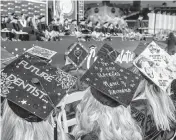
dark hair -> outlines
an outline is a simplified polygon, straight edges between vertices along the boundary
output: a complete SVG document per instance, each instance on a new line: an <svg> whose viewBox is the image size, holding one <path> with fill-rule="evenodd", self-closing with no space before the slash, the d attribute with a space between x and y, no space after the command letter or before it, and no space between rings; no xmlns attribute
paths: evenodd
<svg viewBox="0 0 176 140"><path fill-rule="evenodd" d="M72 23L78 20L74 19L70 22Z"/></svg>
<svg viewBox="0 0 176 140"><path fill-rule="evenodd" d="M25 19L26 20L30 17L28 16L26 16Z"/></svg>
<svg viewBox="0 0 176 140"><path fill-rule="evenodd" d="M64 22L69 20L67 19L67 17L64 21Z"/></svg>
<svg viewBox="0 0 176 140"><path fill-rule="evenodd" d="M109 22L108 27L113 24L111 22L110 24Z"/></svg>
<svg viewBox="0 0 176 140"><path fill-rule="evenodd" d="M96 25L100 22L98 21L94 24Z"/></svg>

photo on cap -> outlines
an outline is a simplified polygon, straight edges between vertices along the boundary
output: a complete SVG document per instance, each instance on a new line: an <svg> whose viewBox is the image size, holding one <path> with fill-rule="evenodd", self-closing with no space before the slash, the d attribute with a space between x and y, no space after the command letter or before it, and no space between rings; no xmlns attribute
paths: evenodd
<svg viewBox="0 0 176 140"><path fill-rule="evenodd" d="M81 78L81 81L83 81L94 88L101 92L105 95L111 98L121 104L125 106L127 106L130 104L134 94L139 84L141 77L126 69L120 66L116 63L115 64L115 59L118 53L107 45L107 47L103 49L99 49L103 52L98 52L98 57L97 59ZM106 52L108 51L109 53Z"/></svg>
<svg viewBox="0 0 176 140"><path fill-rule="evenodd" d="M50 114L51 112L57 105L65 96L66 95L68 90L75 84L76 80L76 78L70 75L55 67L54 67L47 63L42 61L39 57L34 56L29 53L26 52L14 61L4 68L4 69L1 74L1 89L3 93L7 95L7 99L12 102L42 119L46 119ZM42 63L42 67L40 63L40 61Z"/></svg>
<svg viewBox="0 0 176 140"><path fill-rule="evenodd" d="M35 55L39 57L47 59L50 59L58 52L50 50L45 48L43 48L39 46L33 46L33 47L27 50L27 52L33 55Z"/></svg>
<svg viewBox="0 0 176 140"><path fill-rule="evenodd" d="M73 44L70 48L66 54L69 60L74 66L78 68L82 66L88 56L88 54L89 54L87 49L79 42L77 42Z"/></svg>
<svg viewBox="0 0 176 140"><path fill-rule="evenodd" d="M155 42L151 42L146 48L134 61L134 65L146 76L152 81L159 87L164 91L166 91L166 90L169 86L173 80L173 78L171 75L171 71L168 70L167 67L169 63L170 59L171 61L171 56L157 45Z"/></svg>

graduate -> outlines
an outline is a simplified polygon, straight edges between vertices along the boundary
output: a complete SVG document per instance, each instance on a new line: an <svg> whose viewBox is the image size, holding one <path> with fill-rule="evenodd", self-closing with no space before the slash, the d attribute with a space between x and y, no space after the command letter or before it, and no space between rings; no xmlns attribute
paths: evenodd
<svg viewBox="0 0 176 140"><path fill-rule="evenodd" d="M87 23L87 29L92 32L93 32L93 24L91 20L90 19Z"/></svg>
<svg viewBox="0 0 176 140"><path fill-rule="evenodd" d="M68 22L68 19L65 19L64 22L63 28L65 35L70 35L71 33L70 26Z"/></svg>
<svg viewBox="0 0 176 140"><path fill-rule="evenodd" d="M145 135L145 140L169 140L174 139L176 130L176 126L175 107L174 103L175 95L173 87L172 80L176 79L176 65L174 64L174 60L176 57L171 57L154 42L151 42L147 47L134 61L135 66L140 70L138 71L134 69L132 70L139 74L143 76L143 78L140 83L139 87L136 91L131 106L134 107L144 114L143 119L139 120L138 115L136 116L134 112L132 113L139 122L142 130ZM156 55L158 56L163 55L160 63L156 63L154 57ZM163 81L167 81L163 84L157 81ZM147 51L150 52L151 53L147 53ZM150 55L152 57L149 59ZM157 70L157 66L159 67Z"/></svg>
<svg viewBox="0 0 176 140"><path fill-rule="evenodd" d="M62 81L58 78L53 81L50 77L46 78L42 78L42 73L45 73L45 76L49 73L56 76L57 75L64 78L64 76L68 77L72 79L72 76L67 74L60 70L52 66L45 61L47 59L41 59L37 56L35 56L28 52L26 52L4 68L4 69L1 73L2 82L1 83L1 88L2 90L1 95L5 97L5 99L2 104L1 130L1 136L2 140L53 140L54 138L54 130L57 123L57 129L56 134L58 138L54 140L68 140L69 139L62 129L61 117L60 110L56 106L66 94L66 90L68 90L71 82L73 87L74 81L67 81L67 85L62 85L64 84L58 82ZM34 68L38 71L37 73L32 70ZM43 54L41 48L40 52ZM20 72L18 69L20 66ZM27 67L32 69L26 69Z"/></svg>
<svg viewBox="0 0 176 140"><path fill-rule="evenodd" d="M109 33L108 32L108 22L104 22L103 26L102 27L102 32L105 34Z"/></svg>
<svg viewBox="0 0 176 140"><path fill-rule="evenodd" d="M98 58L85 74L82 76L81 81L89 85L85 92L86 92L82 100L78 105L76 115L77 120L77 124L73 130L72 134L74 135L76 140L78 139L85 140L142 140L142 136L140 128L132 117L130 113L130 107L128 106L131 101L133 94L128 94L127 92L135 91L135 90L138 85L139 81L138 76L130 72L134 77L137 76L135 81L133 81L135 84L132 89L126 85L128 83L124 83L123 78L128 78L129 84L131 84L130 77L128 76L129 72L115 64L114 61L118 53L113 51L113 49L108 47L105 45L104 49L97 54ZM125 88L124 84L125 85L129 88ZM119 84L123 83L124 85Z"/></svg>
<svg viewBox="0 0 176 140"><path fill-rule="evenodd" d="M100 23L98 20L95 24L94 31L95 31L99 33L101 32L101 28Z"/></svg>

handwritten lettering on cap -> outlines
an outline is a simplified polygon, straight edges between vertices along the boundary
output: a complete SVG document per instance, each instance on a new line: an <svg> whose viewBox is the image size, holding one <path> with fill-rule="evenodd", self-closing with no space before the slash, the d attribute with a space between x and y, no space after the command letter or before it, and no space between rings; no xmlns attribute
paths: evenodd
<svg viewBox="0 0 176 140"><path fill-rule="evenodd" d="M79 68L80 67L81 67L87 58L88 56L88 51L81 43L77 42L75 43L74 43L66 54L68 59L74 66Z"/></svg>
<svg viewBox="0 0 176 140"><path fill-rule="evenodd" d="M171 61L171 56L157 45L155 42L151 42L146 48L134 61L134 65L146 76L151 80L159 87L164 91L166 91L166 90L169 86L173 80L173 78L171 75L171 71L168 70L167 67L169 63L170 59Z"/></svg>
<svg viewBox="0 0 176 140"><path fill-rule="evenodd" d="M7 96L7 99L13 102L28 111L42 119L45 119L51 112L54 108L61 100L66 94L67 90L72 87L75 83L76 82L76 78L66 73L61 70L54 67L49 64L44 64L43 60L42 62L43 66L39 65L41 60L39 57L34 56L27 52L21 56L11 63L2 71L1 76L2 81L1 86L2 92L6 92Z"/></svg>
<svg viewBox="0 0 176 140"><path fill-rule="evenodd" d="M140 81L140 77L137 75L123 68L114 62L117 54L112 50L109 54L107 53L103 55L99 55L99 56L97 59L86 73L82 76L81 80L100 91L104 94L112 98L121 104L125 106L128 106L130 103L137 88ZM112 56L110 55L113 54Z"/></svg>
<svg viewBox="0 0 176 140"><path fill-rule="evenodd" d="M33 47L27 50L27 52L33 55L37 55L35 56L41 57L47 59L51 59L57 52L44 48L37 46L33 46Z"/></svg>
<svg viewBox="0 0 176 140"><path fill-rule="evenodd" d="M120 53L113 49L110 45L106 44L104 44L101 48L97 54L97 56L102 56L107 54L108 53L115 62L116 63L122 67L127 69L128 68L132 66L133 64L133 62L135 55L134 53L128 50L127 51L123 50L122 49Z"/></svg>

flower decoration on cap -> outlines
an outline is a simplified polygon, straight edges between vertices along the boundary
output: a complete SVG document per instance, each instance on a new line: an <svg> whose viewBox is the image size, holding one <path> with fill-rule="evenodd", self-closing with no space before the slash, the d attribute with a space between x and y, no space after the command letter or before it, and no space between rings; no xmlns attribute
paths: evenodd
<svg viewBox="0 0 176 140"><path fill-rule="evenodd" d="M67 90L71 88L75 83L77 79L69 74L66 73L66 72L59 70L56 72L58 74L58 78L57 76L56 80L58 83L58 85L61 85L63 89L67 89Z"/></svg>

